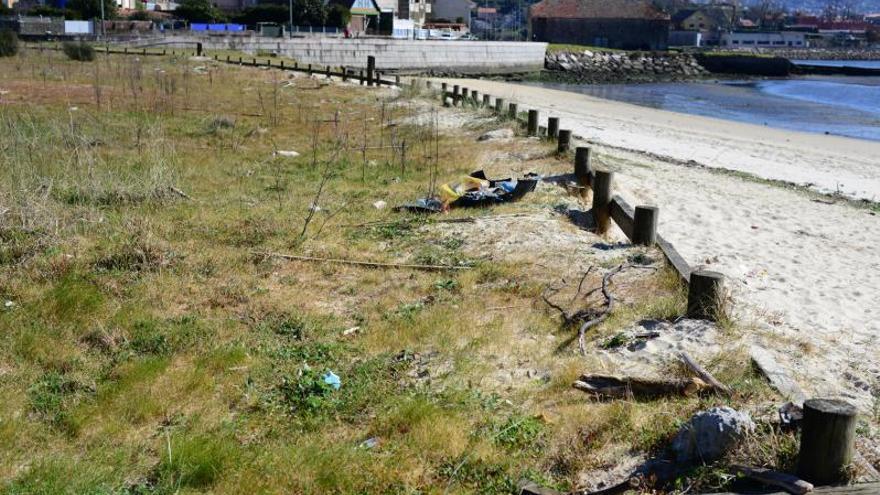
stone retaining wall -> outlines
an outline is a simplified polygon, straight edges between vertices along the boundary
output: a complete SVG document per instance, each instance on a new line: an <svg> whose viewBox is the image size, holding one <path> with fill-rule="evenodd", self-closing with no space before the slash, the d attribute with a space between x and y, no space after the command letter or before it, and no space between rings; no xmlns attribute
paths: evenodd
<svg viewBox="0 0 880 495"><path fill-rule="evenodd" d="M182 36L143 41L130 44L138 47L162 45L172 47L191 48L201 41L205 50L236 49L249 53L270 52L289 57L301 64L311 64L365 68L367 57L371 55L376 57L376 68L380 70L397 70L426 72L436 74L469 73L505 73L538 71L543 68L547 43L426 40L398 40L382 38L365 38L351 39L322 37L312 38L277 39L252 36L209 36L205 37Z"/></svg>

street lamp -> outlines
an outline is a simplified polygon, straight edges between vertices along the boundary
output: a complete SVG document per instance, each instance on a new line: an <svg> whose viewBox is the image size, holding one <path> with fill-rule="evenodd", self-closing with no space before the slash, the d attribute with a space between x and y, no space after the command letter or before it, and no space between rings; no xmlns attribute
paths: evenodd
<svg viewBox="0 0 880 495"><path fill-rule="evenodd" d="M289 38L292 38L293 18L293 0L289 0L289 30L288 32Z"/></svg>

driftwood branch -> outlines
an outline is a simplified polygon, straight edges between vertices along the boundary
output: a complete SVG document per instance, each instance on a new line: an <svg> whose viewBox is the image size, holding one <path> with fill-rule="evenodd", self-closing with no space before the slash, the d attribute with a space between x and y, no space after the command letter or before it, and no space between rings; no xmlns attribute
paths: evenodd
<svg viewBox="0 0 880 495"><path fill-rule="evenodd" d="M605 321L613 309L615 300L613 296L609 291L608 286L614 276L619 273L629 265L622 264L610 271L603 276L601 290L605 300L605 306L601 313L595 317L583 323L580 327L578 333L578 344L582 355L586 355L585 337L586 331Z"/></svg>
<svg viewBox="0 0 880 495"><path fill-rule="evenodd" d="M572 384L575 389L604 398L652 398L664 396L692 396L711 389L710 385L697 378L692 378L684 380L675 380L653 379L630 377L621 377L606 375L583 375Z"/></svg>
<svg viewBox="0 0 880 495"><path fill-rule="evenodd" d="M686 367L698 376L701 380L710 385L717 391L728 397L732 395L730 388L720 382L711 374L694 361L687 353L683 352L679 354L679 358Z"/></svg>
<svg viewBox="0 0 880 495"><path fill-rule="evenodd" d="M762 468L754 468L746 466L735 465L731 467L731 471L764 484L781 488L794 495L803 495L813 490L814 486L810 483L792 475Z"/></svg>
<svg viewBox="0 0 880 495"><path fill-rule="evenodd" d="M431 265L419 264L388 263L334 258L327 258L306 256L267 252L254 252L253 254L266 257L274 257L283 259L310 262L329 263L378 268L386 268L409 269L429 271L445 271L466 270L472 268L468 266Z"/></svg>

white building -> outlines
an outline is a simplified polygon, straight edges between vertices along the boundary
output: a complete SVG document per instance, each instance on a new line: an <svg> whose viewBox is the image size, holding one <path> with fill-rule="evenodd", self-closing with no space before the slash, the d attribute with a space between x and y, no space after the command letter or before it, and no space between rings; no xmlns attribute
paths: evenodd
<svg viewBox="0 0 880 495"><path fill-rule="evenodd" d="M804 48L809 46L805 33L801 32L729 32L721 34L720 46L732 48Z"/></svg>

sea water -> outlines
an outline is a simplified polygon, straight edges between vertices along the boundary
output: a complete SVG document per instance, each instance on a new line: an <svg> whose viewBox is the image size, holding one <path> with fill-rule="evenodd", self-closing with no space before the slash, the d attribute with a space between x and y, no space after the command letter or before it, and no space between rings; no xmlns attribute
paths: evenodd
<svg viewBox="0 0 880 495"><path fill-rule="evenodd" d="M533 85L581 93L597 97L678 112L718 118L799 131L847 136L855 138L880 141L880 77L811 76L795 78L744 81L579 85L551 83L527 83Z"/></svg>

